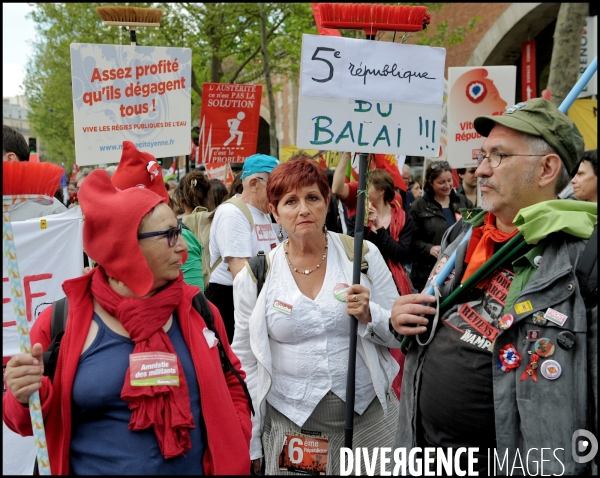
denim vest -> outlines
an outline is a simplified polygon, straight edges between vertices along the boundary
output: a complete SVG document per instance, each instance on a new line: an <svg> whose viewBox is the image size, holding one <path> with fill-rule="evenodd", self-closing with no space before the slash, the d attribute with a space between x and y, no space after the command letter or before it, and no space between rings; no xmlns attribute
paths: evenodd
<svg viewBox="0 0 600 478"><path fill-rule="evenodd" d="M496 467L496 474L522 474L521 468L511 469L518 449L524 467L530 450L530 472L536 474L533 458L541 465L541 448L545 448L543 474L569 475L595 472L597 459L589 463L577 463L572 456L572 442L574 431L582 429L590 431L597 436L597 358L598 336L596 303L586 309L575 273L575 269L587 242L563 233L552 233L546 239L546 247L539 267L520 293L510 310L515 320L510 328L501 331L496 339L492 361L495 418L498 461ZM418 396L425 349L413 341L406 358L398 428L393 446L410 448L416 446ZM538 369L538 380L519 380L531 358L528 352L532 348L527 336L529 330L540 330L541 337L547 337L556 344L559 332L570 331L575 337L575 346L568 351L557 346L551 359L558 361L562 370L560 377L551 381L543 377ZM457 249L455 276L440 289L443 297L447 297L459 284L464 271L464 259L469 244L458 245L472 225L460 222L453 227L462 227L461 234L449 245L448 239L451 229L447 231L442 241L442 252L448 255ZM498 351L507 344L514 345L523 358L517 369L507 373L497 367ZM562 327L548 320L545 325L533 324L532 315L539 311L545 312L549 307L567 316L566 321ZM527 300L533 308L520 314L514 308ZM498 467L507 452L508 459L503 468ZM457 304L447 314L457 309Z"/></svg>

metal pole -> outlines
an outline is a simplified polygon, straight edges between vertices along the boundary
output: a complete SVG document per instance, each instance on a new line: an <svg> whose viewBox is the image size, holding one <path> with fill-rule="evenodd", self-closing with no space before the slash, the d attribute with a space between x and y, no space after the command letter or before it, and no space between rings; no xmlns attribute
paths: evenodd
<svg viewBox="0 0 600 478"><path fill-rule="evenodd" d="M353 284L360 284L362 247L364 234L364 227L365 205L364 195L360 194L360 191L366 191L366 185L367 161L368 155L365 153L361 153L359 159L359 173L357 207L355 222L354 245L353 280ZM351 322L350 331L349 352L348 369L346 391L346 412L345 447L352 448L353 434L353 426L355 395L355 374L358 321L355 317Z"/></svg>

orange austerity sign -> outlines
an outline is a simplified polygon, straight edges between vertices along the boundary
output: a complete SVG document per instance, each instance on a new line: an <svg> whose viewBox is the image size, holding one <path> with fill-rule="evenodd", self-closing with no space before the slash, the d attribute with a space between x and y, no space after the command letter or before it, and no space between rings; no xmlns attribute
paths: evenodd
<svg viewBox="0 0 600 478"><path fill-rule="evenodd" d="M200 118L199 151L203 163L244 162L245 158L256 153L262 89L262 85L238 84L203 83L202 105Z"/></svg>

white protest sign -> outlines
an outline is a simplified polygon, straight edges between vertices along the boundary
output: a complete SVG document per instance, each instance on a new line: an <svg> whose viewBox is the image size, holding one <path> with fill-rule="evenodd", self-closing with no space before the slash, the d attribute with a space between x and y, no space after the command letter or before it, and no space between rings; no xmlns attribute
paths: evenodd
<svg viewBox="0 0 600 478"><path fill-rule="evenodd" d="M378 100L384 102L393 102L441 105L444 76L445 49L348 38L303 34L302 50L301 95L308 96L371 100Z"/></svg>
<svg viewBox="0 0 600 478"><path fill-rule="evenodd" d="M41 228L41 218L11 222L26 307L27 320L30 328L39 314L48 304L65 296L61 284L66 280L83 275L83 251L82 228L83 224L81 209L77 207L60 214L45 216L46 225L45 230ZM3 257L3 356L8 357L20 352L18 336L11 295L6 262Z"/></svg>
<svg viewBox="0 0 600 478"><path fill-rule="evenodd" d="M582 35L581 42L580 56L578 78L582 75L597 55L597 15L586 18ZM597 94L597 71L594 74L582 91L578 96L578 98L589 97Z"/></svg>
<svg viewBox="0 0 600 478"><path fill-rule="evenodd" d="M36 450L33 436L22 437L9 429L3 421L3 454L2 459L3 475L32 475L33 471L36 454Z"/></svg>
<svg viewBox="0 0 600 478"><path fill-rule="evenodd" d="M157 158L190 154L191 108L191 48L174 48L144 47L128 45L73 44L71 46L71 62L76 159L78 166L119 162L121 154L122 142L126 140L133 142L139 150L151 153Z"/></svg>
<svg viewBox="0 0 600 478"><path fill-rule="evenodd" d="M449 67L448 72L448 84L449 88L448 103L448 135L447 160L453 168L464 168L477 167L476 157L485 138L478 134L474 128L473 121L479 115L501 115L509 107L515 104L516 74L516 66L486 66L484 67Z"/></svg>
<svg viewBox="0 0 600 478"><path fill-rule="evenodd" d="M444 82L442 114L440 133L440 146L439 157L437 154L430 157L433 161L442 161L447 160L448 131L448 82L445 78Z"/></svg>
<svg viewBox="0 0 600 478"><path fill-rule="evenodd" d="M38 316L50 303L65 296L62 285L65 280L80 276L83 272L83 252L82 229L83 219L80 207L75 207L61 214L47 216L45 229L41 228L41 218L11 222L20 273L25 299L27 317L30 329ZM13 432L3 423L3 475L32 475L36 452L33 436L23 437ZM19 342L11 295L6 262L3 258L3 364L13 355L20 352Z"/></svg>
<svg viewBox="0 0 600 478"><path fill-rule="evenodd" d="M297 144L299 148L391 154L434 156L439 150L440 127L443 96L445 49L374 41L310 35L303 35L301 80L299 104Z"/></svg>

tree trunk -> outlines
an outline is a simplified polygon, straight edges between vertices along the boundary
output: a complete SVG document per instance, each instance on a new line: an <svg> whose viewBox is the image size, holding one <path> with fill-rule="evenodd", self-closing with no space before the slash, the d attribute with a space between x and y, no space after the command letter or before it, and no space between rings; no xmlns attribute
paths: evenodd
<svg viewBox="0 0 600 478"><path fill-rule="evenodd" d="M264 4L260 4L261 39L262 53L263 58L265 79L269 101L270 121L269 127L270 145L270 152L271 156L278 157L278 155L275 103L272 84L267 46L266 19Z"/></svg>
<svg viewBox="0 0 600 478"><path fill-rule="evenodd" d="M548 83L547 87L552 95L552 101L558 108L578 80L581 39L584 26L589 7L589 3L561 3L556 22Z"/></svg>

